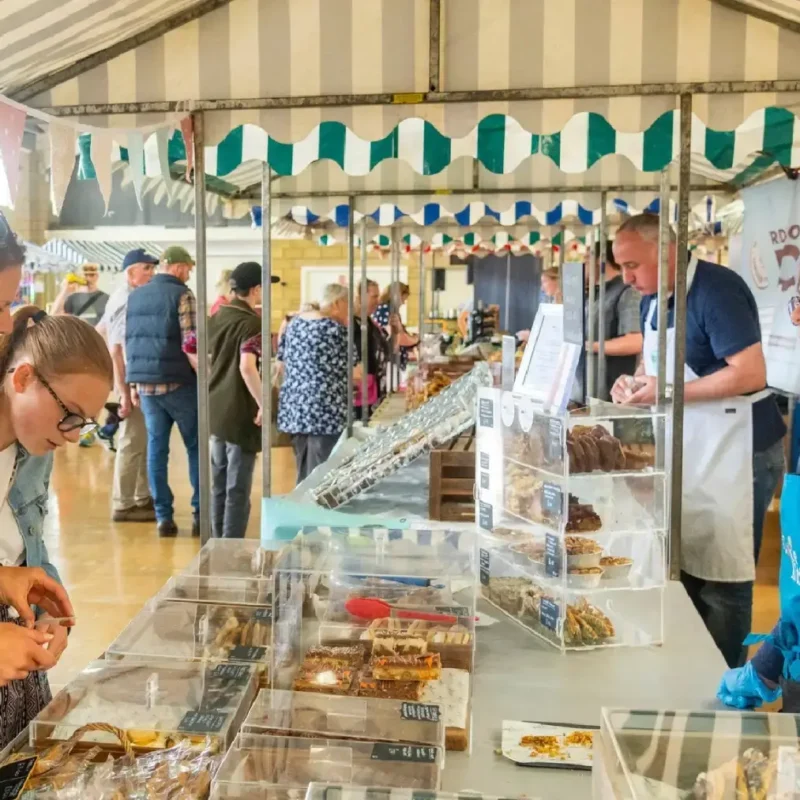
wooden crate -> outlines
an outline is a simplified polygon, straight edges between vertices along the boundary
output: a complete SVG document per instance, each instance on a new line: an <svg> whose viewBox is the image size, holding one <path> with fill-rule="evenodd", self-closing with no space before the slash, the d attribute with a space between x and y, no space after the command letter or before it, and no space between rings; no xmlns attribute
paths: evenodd
<svg viewBox="0 0 800 800"><path fill-rule="evenodd" d="M474 446L475 438L474 429L468 434L454 440L445 448L433 450L430 457L429 504L429 518L436 521L469 522L475 520L475 453Z"/></svg>

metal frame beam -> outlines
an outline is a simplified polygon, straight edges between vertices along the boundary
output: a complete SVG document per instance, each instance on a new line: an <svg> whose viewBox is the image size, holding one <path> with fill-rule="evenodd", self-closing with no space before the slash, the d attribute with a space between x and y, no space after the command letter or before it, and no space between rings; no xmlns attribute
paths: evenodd
<svg viewBox="0 0 800 800"><path fill-rule="evenodd" d="M15 101L23 103L67 81L106 63L123 54L152 41L213 11L229 4L232 0L202 0L194 6L177 13L132 36L77 61L73 64L32 82L15 91L11 96Z"/></svg>
<svg viewBox="0 0 800 800"><path fill-rule="evenodd" d="M753 6L740 0L711 0L716 4L737 12L750 16L775 25L796 34L800 34L800 23L777 14L762 8Z"/></svg>
<svg viewBox="0 0 800 800"><path fill-rule="evenodd" d="M429 90L432 92L438 92L440 88L440 73L441 45L440 41L441 25L441 0L429 0L430 21L429 26Z"/></svg>
<svg viewBox="0 0 800 800"><path fill-rule="evenodd" d="M575 87L544 87L497 90L435 91L424 93L331 94L327 95L243 98L115 103L91 103L41 107L41 111L57 117L115 114L146 113L171 113L185 111L230 111L390 105L417 105L490 102L522 102L558 99L589 99L646 96L734 94L800 92L800 80L767 80L763 81L724 81L677 83L599 85ZM34 95L18 93L12 98L22 102ZM219 4L230 0L212 0ZM37 89L37 94L45 89Z"/></svg>

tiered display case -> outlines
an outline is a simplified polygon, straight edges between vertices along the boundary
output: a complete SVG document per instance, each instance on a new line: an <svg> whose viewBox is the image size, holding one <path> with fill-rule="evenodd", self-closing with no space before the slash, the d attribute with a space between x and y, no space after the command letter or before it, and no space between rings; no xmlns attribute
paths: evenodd
<svg viewBox="0 0 800 800"><path fill-rule="evenodd" d="M536 635L563 650L626 645L651 645L663 642L663 599L667 560L668 483L663 461L665 413L598 402L577 412L561 415L546 414L527 397L485 388L479 394L477 429L477 517L479 528L479 576L482 596Z"/></svg>
<svg viewBox="0 0 800 800"><path fill-rule="evenodd" d="M799 717L787 714L747 712L611 710L603 709L601 730L594 740L593 797L597 800L700 800L759 798L766 800L795 800L800 794L800 754L798 750Z"/></svg>
<svg viewBox="0 0 800 800"><path fill-rule="evenodd" d="M275 571L275 621L273 643L273 688L439 706L446 726L448 749L468 749L471 690L475 640L475 540L472 532L370 529L308 529L282 554ZM319 670L319 662L334 658L337 670ZM392 669L405 673L391 678L384 677Z"/></svg>

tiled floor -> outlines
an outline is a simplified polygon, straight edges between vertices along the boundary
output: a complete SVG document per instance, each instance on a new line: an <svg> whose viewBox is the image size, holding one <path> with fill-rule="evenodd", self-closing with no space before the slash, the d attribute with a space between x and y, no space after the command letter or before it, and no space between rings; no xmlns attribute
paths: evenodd
<svg viewBox="0 0 800 800"><path fill-rule="evenodd" d="M169 577L181 570L197 552L198 541L183 534L177 539L160 540L152 524L114 524L110 522L110 487L114 456L98 445L90 449L69 448L57 454L50 513L46 528L46 538L52 561L57 565L74 603L78 620L67 650L50 677L54 685L64 684L91 659L97 657L147 601L159 590ZM774 507L769 516L757 584L754 631L769 631L777 616L777 575L779 559L778 515ZM171 484L176 497L176 521L184 530L190 526L189 488L185 454L179 439L172 448ZM273 491L282 493L293 487L294 465L290 448L280 448L273 455ZM259 526L260 466L254 479L253 510L248 536L258 537Z"/></svg>

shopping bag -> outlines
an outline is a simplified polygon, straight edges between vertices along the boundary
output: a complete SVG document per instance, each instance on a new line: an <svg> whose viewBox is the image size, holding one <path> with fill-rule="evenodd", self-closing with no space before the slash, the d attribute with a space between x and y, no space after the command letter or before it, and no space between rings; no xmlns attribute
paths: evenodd
<svg viewBox="0 0 800 800"><path fill-rule="evenodd" d="M376 377L370 373L367 377L367 382L368 406L374 406L377 402L378 398L377 383ZM354 404L357 408L362 406L362 386L361 381L358 381L354 388Z"/></svg>

